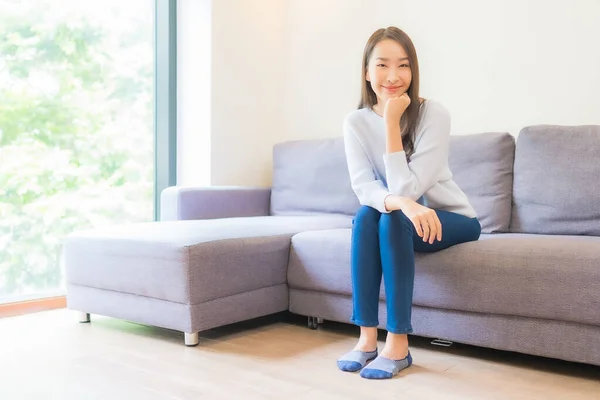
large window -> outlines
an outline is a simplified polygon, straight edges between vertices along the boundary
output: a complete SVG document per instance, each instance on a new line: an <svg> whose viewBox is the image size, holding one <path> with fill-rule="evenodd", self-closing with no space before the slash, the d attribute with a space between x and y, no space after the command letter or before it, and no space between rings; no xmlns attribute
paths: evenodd
<svg viewBox="0 0 600 400"><path fill-rule="evenodd" d="M0 0L0 303L62 293L63 275L60 261L61 239L73 230L116 224L153 220L155 216L155 107L154 100L155 0Z"/></svg>

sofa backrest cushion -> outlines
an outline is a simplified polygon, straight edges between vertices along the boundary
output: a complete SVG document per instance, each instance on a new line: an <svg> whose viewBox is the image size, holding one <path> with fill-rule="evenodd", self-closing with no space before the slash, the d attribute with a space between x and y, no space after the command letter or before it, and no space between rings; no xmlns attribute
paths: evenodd
<svg viewBox="0 0 600 400"><path fill-rule="evenodd" d="M499 133L493 132L467 135L452 135L450 140L449 165L453 178L459 187L464 191L477 214L484 233L504 232L508 231L511 217L511 208L515 143L514 137L507 133Z"/></svg>
<svg viewBox="0 0 600 400"><path fill-rule="evenodd" d="M539 125L522 128L517 140L514 170L513 210L510 230L514 232L527 233L600 236L600 126L572 126Z"/></svg>
<svg viewBox="0 0 600 400"><path fill-rule="evenodd" d="M327 139L299 140L275 144L273 151L273 179L270 209L271 215L311 215L329 213L354 215L360 206L355 194L352 190L345 157L343 137ZM482 226L482 232L487 233L508 231L510 221L512 190L512 172L514 156L514 138L507 133L485 133L470 135L451 135L449 165L457 184L466 194L477 213Z"/></svg>
<svg viewBox="0 0 600 400"><path fill-rule="evenodd" d="M360 206L357 198L351 187L350 178L346 161L343 137L338 138L293 141L276 144L273 150L273 178L270 211L271 215L311 215L327 213L354 215Z"/></svg>

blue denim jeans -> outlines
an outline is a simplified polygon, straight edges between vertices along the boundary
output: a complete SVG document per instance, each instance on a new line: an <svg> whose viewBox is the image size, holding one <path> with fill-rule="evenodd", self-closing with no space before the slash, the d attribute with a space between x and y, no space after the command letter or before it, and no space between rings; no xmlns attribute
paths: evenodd
<svg viewBox="0 0 600 400"><path fill-rule="evenodd" d="M353 292L353 314L350 322L360 326L373 327L379 326L378 311L381 281L383 276L386 297L387 317L386 329L392 333L403 334L412 333L411 316L415 269L414 252L435 252L460 243L478 240L481 232L481 227L477 218L469 218L449 211L435 210L442 225L442 240L430 244L419 237L412 223L401 210L388 213L381 213L372 207L362 206L354 217L351 246L351 272Z"/></svg>

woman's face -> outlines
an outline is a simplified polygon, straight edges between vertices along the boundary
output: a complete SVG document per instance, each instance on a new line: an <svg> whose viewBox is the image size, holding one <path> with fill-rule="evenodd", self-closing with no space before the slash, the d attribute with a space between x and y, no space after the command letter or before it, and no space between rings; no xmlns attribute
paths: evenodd
<svg viewBox="0 0 600 400"><path fill-rule="evenodd" d="M377 97L378 103L383 107L389 98L400 96L408 90L412 80L412 74L407 54L405 50L396 40L384 39L377 44L374 48L369 61L365 79L370 82L370 84Z"/></svg>

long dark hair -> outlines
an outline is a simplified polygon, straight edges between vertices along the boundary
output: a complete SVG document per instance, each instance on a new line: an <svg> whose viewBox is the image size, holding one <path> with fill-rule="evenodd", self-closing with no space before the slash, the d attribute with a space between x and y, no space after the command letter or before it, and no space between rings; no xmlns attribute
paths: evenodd
<svg viewBox="0 0 600 400"><path fill-rule="evenodd" d="M375 47L381 40L390 39L396 41L403 47L407 54L412 75L411 83L407 91L407 93L411 101L401 118L400 124L403 146L408 159L414 151L415 134L415 130L419 113L420 104L419 89L419 68L417 54L413 43L409 36L403 31L396 27L380 28L372 34L368 40L364 50L362 70L362 81L361 98L358 107L360 109L368 107L372 109L377 103L377 97L366 77L369 61Z"/></svg>

